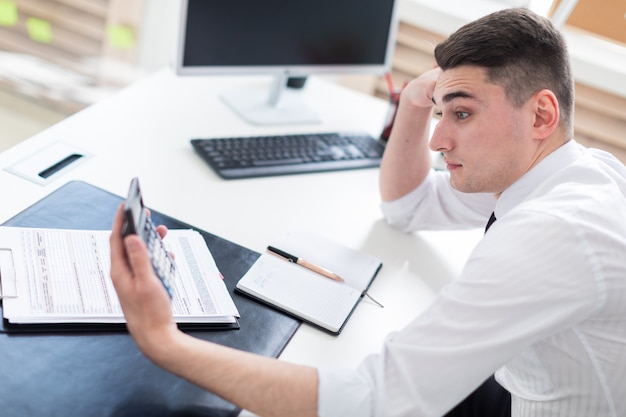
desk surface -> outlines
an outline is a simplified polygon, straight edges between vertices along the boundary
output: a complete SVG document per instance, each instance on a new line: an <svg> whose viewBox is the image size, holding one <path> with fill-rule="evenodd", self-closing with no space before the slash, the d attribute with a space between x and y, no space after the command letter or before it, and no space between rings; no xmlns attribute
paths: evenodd
<svg viewBox="0 0 626 417"><path fill-rule="evenodd" d="M230 111L218 98L219 91L256 84L269 85L272 80L262 77L176 77L168 70L163 70L108 99L77 114L0 154L0 190L4 197L0 206L0 224L70 180L82 180L119 195L125 196L131 177L140 177L146 205L160 212L259 252L277 235L292 228L305 228L381 258L384 266L369 292L386 307L380 308L366 299L358 307L340 336L335 337L303 324L280 357L285 360L318 366L356 366L366 355L377 352L387 333L399 329L424 308L443 285L458 274L470 251L482 234L480 230L461 232L427 232L405 235L391 229L383 221L379 207L378 170L373 169L227 181L220 179L194 152L188 140L195 137L345 130L364 130L375 136L381 131L388 107L384 101L349 90L323 79L310 78L303 93L309 104L318 110L323 119L322 124L260 127L247 124ZM83 162L60 173L45 185L37 184L3 170L54 142L64 142L80 148L91 156Z"/></svg>

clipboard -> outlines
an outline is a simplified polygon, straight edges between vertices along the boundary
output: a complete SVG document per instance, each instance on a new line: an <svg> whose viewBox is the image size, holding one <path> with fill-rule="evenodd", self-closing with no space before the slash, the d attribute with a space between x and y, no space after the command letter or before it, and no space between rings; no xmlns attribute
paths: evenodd
<svg viewBox="0 0 626 417"><path fill-rule="evenodd" d="M100 328L98 332L83 332L79 327L54 325L54 329L40 327L18 331L4 327L0 331L0 374L4 376L0 389L0 407L6 415L35 416L45 409L48 416L77 415L108 416L138 415L237 416L241 409L228 402L158 368L140 354L130 335L118 327L107 329ZM259 257L258 253L207 232L199 230L210 249L241 315L239 330L204 330L190 329L184 330L198 338L270 357L278 357L299 326L301 321L235 293L234 289L238 280ZM3 224L7 226L109 230L116 210L123 198L81 181L72 180ZM154 222L173 228L186 228L193 227L151 209Z"/></svg>

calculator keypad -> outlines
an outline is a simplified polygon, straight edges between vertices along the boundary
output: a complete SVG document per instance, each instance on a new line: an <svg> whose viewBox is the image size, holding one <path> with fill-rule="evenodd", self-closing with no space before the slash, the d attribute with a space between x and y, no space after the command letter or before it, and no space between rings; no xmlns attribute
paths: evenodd
<svg viewBox="0 0 626 417"><path fill-rule="evenodd" d="M151 262L154 270L159 279L160 279L171 297L173 297L172 285L174 281L176 272L174 261L162 241L152 221L148 219L145 223L145 227L144 234L150 257Z"/></svg>

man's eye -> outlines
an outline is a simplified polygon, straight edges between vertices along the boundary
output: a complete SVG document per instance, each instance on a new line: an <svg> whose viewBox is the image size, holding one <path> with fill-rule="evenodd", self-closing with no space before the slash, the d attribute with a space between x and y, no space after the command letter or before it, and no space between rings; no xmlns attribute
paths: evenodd
<svg viewBox="0 0 626 417"><path fill-rule="evenodd" d="M460 112L456 112L457 119L462 120L467 119L465 118L469 117L469 113L467 112L462 112L458 111Z"/></svg>

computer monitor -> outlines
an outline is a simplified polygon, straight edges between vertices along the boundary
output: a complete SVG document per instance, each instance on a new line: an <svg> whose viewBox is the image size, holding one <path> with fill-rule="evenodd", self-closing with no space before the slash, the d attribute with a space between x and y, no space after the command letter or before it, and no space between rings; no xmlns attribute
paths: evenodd
<svg viewBox="0 0 626 417"><path fill-rule="evenodd" d="M242 90L225 92L220 97L245 119L254 124L276 124L314 122L319 118L301 99L301 91L285 86L289 78L321 74L373 73L382 74L390 69L397 29L397 0L182 0L179 32L175 61L176 72L180 75L203 75L266 74L275 76L274 85L261 91Z"/></svg>

